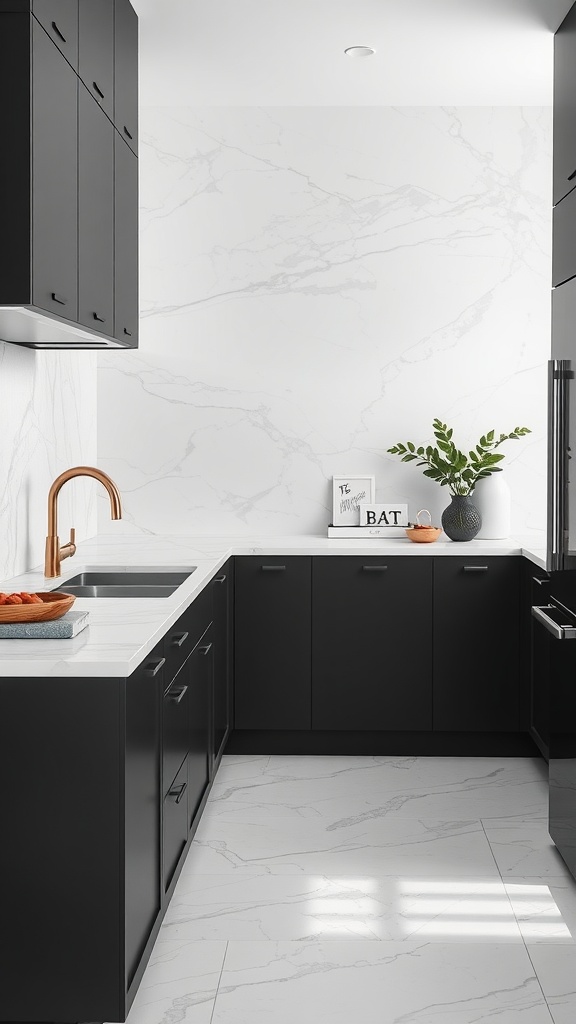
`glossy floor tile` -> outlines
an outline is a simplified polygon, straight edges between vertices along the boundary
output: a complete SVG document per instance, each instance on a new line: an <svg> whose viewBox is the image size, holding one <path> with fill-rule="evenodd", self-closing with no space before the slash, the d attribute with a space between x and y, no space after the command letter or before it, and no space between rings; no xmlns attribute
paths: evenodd
<svg viewBox="0 0 576 1024"><path fill-rule="evenodd" d="M213 1024L295 1024L409 1024L476 1024L495 1020L503 1024L551 1024L551 1017L529 957L523 945L477 945L467 944L318 941L309 943L229 942L214 1012Z"/></svg>
<svg viewBox="0 0 576 1024"><path fill-rule="evenodd" d="M235 756L224 757L128 1021L133 1024L416 1024L576 1024L576 885L547 833L547 765L538 759Z"/></svg>
<svg viewBox="0 0 576 1024"><path fill-rule="evenodd" d="M127 1020L127 1024L174 1024L183 1020L188 1024L211 1024L214 1008L214 1003L226 951L226 942L189 942L168 940L160 933Z"/></svg>
<svg viewBox="0 0 576 1024"><path fill-rule="evenodd" d="M180 939L281 940L325 938L392 940L400 941L423 936L430 940L488 942L523 942L522 934L504 884L501 880L411 878L405 875L393 877L344 877L277 875L264 874L250 878L227 875L216 876L185 873L180 878L164 922L164 935ZM535 913L542 909L533 894L530 904L522 904L523 914ZM562 923L555 919L557 933Z"/></svg>
<svg viewBox="0 0 576 1024"><path fill-rule="evenodd" d="M544 995L550 1008L554 1024L573 1024L576 1019L576 946L541 945L535 946L528 945L528 950Z"/></svg>
<svg viewBox="0 0 576 1024"><path fill-rule="evenodd" d="M403 818L372 819L356 824L342 823L328 825L312 820L306 822L269 818L266 823L252 822L248 807L244 822L230 822L224 817L202 821L192 845L189 860L200 873L217 874L259 868L270 874L386 875L403 873L449 877L500 877L493 856L480 821L456 820L452 821Z"/></svg>

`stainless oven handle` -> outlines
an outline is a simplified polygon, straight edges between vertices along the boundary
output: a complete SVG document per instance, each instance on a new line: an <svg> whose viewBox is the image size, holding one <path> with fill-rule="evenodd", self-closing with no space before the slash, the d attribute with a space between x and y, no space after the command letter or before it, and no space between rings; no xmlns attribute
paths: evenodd
<svg viewBox="0 0 576 1024"><path fill-rule="evenodd" d="M558 625L546 612L550 610L559 610L553 605L547 605L542 607L534 606L531 609L533 617L550 633L558 640L572 640L576 639L576 626L568 625Z"/></svg>

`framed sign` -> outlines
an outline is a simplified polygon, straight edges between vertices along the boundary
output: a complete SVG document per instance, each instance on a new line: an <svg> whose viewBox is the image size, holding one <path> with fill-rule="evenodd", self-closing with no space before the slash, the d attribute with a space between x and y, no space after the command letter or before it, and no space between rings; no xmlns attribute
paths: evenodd
<svg viewBox="0 0 576 1024"><path fill-rule="evenodd" d="M360 505L360 525L365 526L381 527L408 526L408 508L407 504L397 503L364 503L363 501Z"/></svg>
<svg viewBox="0 0 576 1024"><path fill-rule="evenodd" d="M358 476L333 476L333 514L332 525L360 525L360 503L373 503L375 495L375 476Z"/></svg>

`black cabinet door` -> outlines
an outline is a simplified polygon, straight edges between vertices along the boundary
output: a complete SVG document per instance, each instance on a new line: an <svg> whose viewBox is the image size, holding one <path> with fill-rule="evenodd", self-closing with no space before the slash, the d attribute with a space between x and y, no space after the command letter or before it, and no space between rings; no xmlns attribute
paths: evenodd
<svg viewBox="0 0 576 1024"><path fill-rule="evenodd" d="M230 558L216 575L212 583L214 598L214 682L213 709L213 758L217 759L223 751L231 725L232 709L233 625L233 587L234 559Z"/></svg>
<svg viewBox="0 0 576 1024"><path fill-rule="evenodd" d="M188 764L188 823L192 825L207 787L210 775L212 715L212 694L214 665L213 626L209 626L187 661L188 671L188 683L190 690L190 722Z"/></svg>
<svg viewBox="0 0 576 1024"><path fill-rule="evenodd" d="M189 742L190 700L190 685L185 663L164 691L162 706L162 767L163 789L166 790L166 786L174 777L188 752Z"/></svg>
<svg viewBox="0 0 576 1024"><path fill-rule="evenodd" d="M185 759L176 776L167 787L164 797L163 808L163 874L164 890L167 890L186 843L188 835L187 804L187 795L188 781L187 762Z"/></svg>
<svg viewBox="0 0 576 1024"><path fill-rule="evenodd" d="M94 330L109 334L113 334L114 303L114 128L104 113L81 83L79 89L79 161L78 184L78 224L79 322Z"/></svg>
<svg viewBox="0 0 576 1024"><path fill-rule="evenodd" d="M550 666L551 648L555 641L551 635L531 616L531 607L548 605L550 597L550 577L545 571L528 562L528 592L530 604L526 611L529 617L527 624L529 659L528 671L529 679L529 731L543 757L547 760L549 755L550 697Z"/></svg>
<svg viewBox="0 0 576 1024"><path fill-rule="evenodd" d="M136 347L138 340L138 319L139 309L138 286L138 159L115 132L115 252L114 256L115 296L114 337L129 347Z"/></svg>
<svg viewBox="0 0 576 1024"><path fill-rule="evenodd" d="M553 203L558 203L576 184L576 6L573 6L554 36L554 87L553 110Z"/></svg>
<svg viewBox="0 0 576 1024"><path fill-rule="evenodd" d="M434 558L434 730L439 731L514 732L520 729L519 685L520 601L520 559L516 557L471 557L455 556Z"/></svg>
<svg viewBox="0 0 576 1024"><path fill-rule="evenodd" d="M314 557L313 570L312 727L324 730L429 730L432 723L432 559L425 557L333 557Z"/></svg>
<svg viewBox="0 0 576 1024"><path fill-rule="evenodd" d="M115 0L115 97L114 122L119 132L136 154L138 151L138 20L135 12L128 0Z"/></svg>
<svg viewBox="0 0 576 1024"><path fill-rule="evenodd" d="M124 802L125 824L125 959L126 985L129 986L161 906L160 865L160 811L161 799L160 776L160 708L163 689L162 648L161 643L140 667L125 681L125 797Z"/></svg>
<svg viewBox="0 0 576 1024"><path fill-rule="evenodd" d="M43 27L50 38L64 55L76 72L78 68L78 6L79 0L33 0L32 10L35 17Z"/></svg>
<svg viewBox="0 0 576 1024"><path fill-rule="evenodd" d="M311 728L311 558L296 556L244 556L236 558L235 579L235 729L288 730L307 730Z"/></svg>
<svg viewBox="0 0 576 1024"><path fill-rule="evenodd" d="M562 284L576 275L576 190L569 194L553 211L553 262L552 283L554 287Z"/></svg>
<svg viewBox="0 0 576 1024"><path fill-rule="evenodd" d="M33 19L32 179L33 283L33 303L72 321L77 321L78 305L77 285L78 237L77 199L78 193L78 134L77 130L78 90L77 76L41 27Z"/></svg>
<svg viewBox="0 0 576 1024"><path fill-rule="evenodd" d="M78 72L87 89L109 117L113 120L114 110L114 0L79 0L79 43Z"/></svg>

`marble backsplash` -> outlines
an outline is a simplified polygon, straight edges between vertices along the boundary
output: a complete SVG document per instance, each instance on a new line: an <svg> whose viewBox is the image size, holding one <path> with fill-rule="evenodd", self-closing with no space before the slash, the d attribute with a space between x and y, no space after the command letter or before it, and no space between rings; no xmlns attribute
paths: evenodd
<svg viewBox="0 0 576 1024"><path fill-rule="evenodd" d="M97 456L96 405L97 368L95 354L90 352L35 351L0 341L0 579L11 577L43 563L47 521L47 499L50 486L56 476L64 470L78 464L95 464ZM95 492L96 484L92 481L79 480L68 483L62 490L59 503L60 538L67 539L70 526L76 526L78 544L95 534L97 526Z"/></svg>
<svg viewBox="0 0 576 1024"><path fill-rule="evenodd" d="M375 474L378 500L408 502L410 515L425 506L437 522L448 493L385 451L399 439L428 444L434 416L453 426L457 443L466 450L484 431L508 432L517 425L530 426L532 434L504 446L506 475L512 491L514 534L529 536L545 529L546 370L550 341L551 228L551 111L547 108L143 108L141 110L141 350L99 354L99 463L116 480L125 501L124 531L179 534L324 534L330 518L332 474ZM100 530L109 530L108 507L100 501Z"/></svg>

